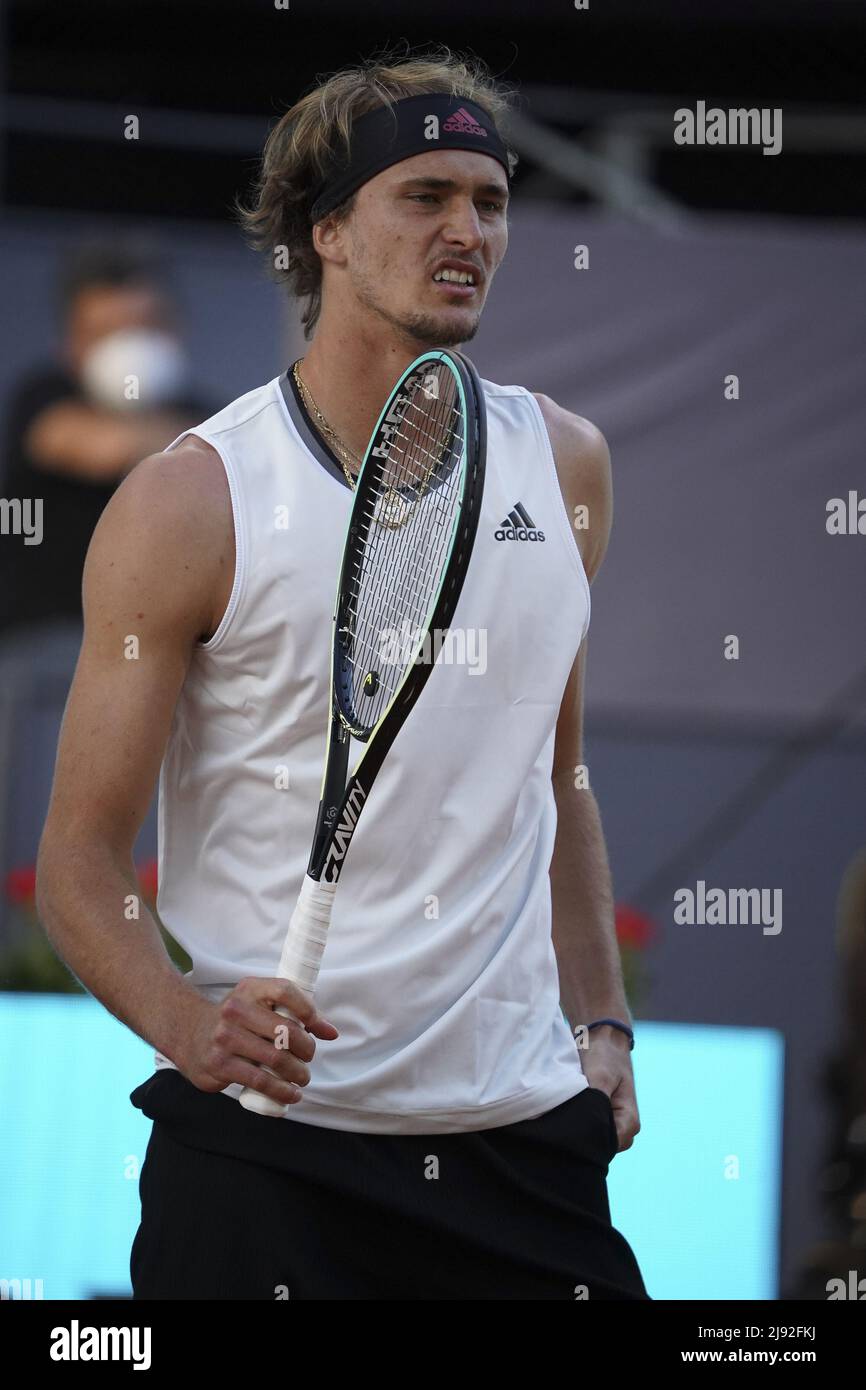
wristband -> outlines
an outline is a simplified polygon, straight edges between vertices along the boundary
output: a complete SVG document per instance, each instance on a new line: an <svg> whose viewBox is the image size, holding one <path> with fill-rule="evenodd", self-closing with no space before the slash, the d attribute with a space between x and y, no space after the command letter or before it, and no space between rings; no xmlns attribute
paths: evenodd
<svg viewBox="0 0 866 1390"><path fill-rule="evenodd" d="M633 1030L629 1026L618 1020L610 1018L602 1018L588 1025L587 1031L591 1031L593 1028L604 1025L610 1026L623 1032L629 1037L630 1043L630 1050L634 1049L635 1043Z"/></svg>

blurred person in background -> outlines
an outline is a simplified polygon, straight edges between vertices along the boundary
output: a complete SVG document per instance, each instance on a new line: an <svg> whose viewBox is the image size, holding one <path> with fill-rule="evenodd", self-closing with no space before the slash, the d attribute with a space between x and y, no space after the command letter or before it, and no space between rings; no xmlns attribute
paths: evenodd
<svg viewBox="0 0 866 1390"><path fill-rule="evenodd" d="M116 488L141 458L168 445L180 431L213 412L211 404L191 394L176 312L156 258L128 245L90 243L78 247L62 269L59 299L61 335L57 357L25 372L7 402L0 466L0 885L15 858L35 857L38 830L49 793L57 726L79 654L83 630L81 594L84 559L97 521ZM12 928L4 897L0 891L0 943L6 941Z"/></svg>
<svg viewBox="0 0 866 1390"><path fill-rule="evenodd" d="M81 627L81 575L88 544L103 508L125 475L142 457L161 449L211 408L189 392L187 359L180 340L177 316L155 259L134 249L112 244L89 244L77 249L62 271L60 290L62 337L58 359L27 372L7 402L4 449L0 465L0 493L7 502L6 516L17 499L29 524L29 535L8 528L0 538L0 649L8 648L7 635L40 624L37 640L44 638L43 624L66 619ZM41 525L37 523L36 501L41 499Z"/></svg>

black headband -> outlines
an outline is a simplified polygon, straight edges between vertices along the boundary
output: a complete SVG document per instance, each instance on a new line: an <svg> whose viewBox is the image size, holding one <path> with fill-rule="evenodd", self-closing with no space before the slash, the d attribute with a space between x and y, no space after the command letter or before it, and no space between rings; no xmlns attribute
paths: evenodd
<svg viewBox="0 0 866 1390"><path fill-rule="evenodd" d="M317 188L311 210L311 221L315 223L339 206L356 189L389 166L418 154L440 149L467 149L490 155L501 164L509 181L511 176L510 156L488 113L474 101L441 93L430 93L399 99L391 106L384 105L359 117L353 122L350 151L332 162Z"/></svg>

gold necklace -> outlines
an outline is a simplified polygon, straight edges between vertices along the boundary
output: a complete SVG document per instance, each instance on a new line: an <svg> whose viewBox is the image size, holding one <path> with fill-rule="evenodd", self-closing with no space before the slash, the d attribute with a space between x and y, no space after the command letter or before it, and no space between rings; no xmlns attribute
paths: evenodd
<svg viewBox="0 0 866 1390"><path fill-rule="evenodd" d="M346 455L356 462L360 463L358 456L346 446L327 421L318 407L305 383L301 379L298 368L300 359L293 364L293 376L305 400L312 409L322 430L334 441L341 456L341 463L349 485L354 490L356 483L356 477L348 470L345 460Z"/></svg>
<svg viewBox="0 0 866 1390"><path fill-rule="evenodd" d="M388 485L382 495L381 506L374 519L385 528L398 529L405 525L426 490L436 464L436 459L429 466L412 507L393 485ZM353 492L357 482L356 476L350 473L345 462L346 455L359 464L361 460L342 440L325 418L299 374L299 366L302 358L293 363L293 376L304 399L312 409L321 428L337 447L344 473Z"/></svg>

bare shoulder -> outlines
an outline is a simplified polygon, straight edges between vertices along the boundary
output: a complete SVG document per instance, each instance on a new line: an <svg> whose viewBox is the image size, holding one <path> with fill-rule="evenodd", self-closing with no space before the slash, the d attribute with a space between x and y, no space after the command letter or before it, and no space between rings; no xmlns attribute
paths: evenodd
<svg viewBox="0 0 866 1390"><path fill-rule="evenodd" d="M560 485L568 514L575 519L575 539L590 581L599 569L607 547L612 523L612 482L610 452L604 435L592 422L562 407L551 398L540 393L533 393L544 418L550 439Z"/></svg>
<svg viewBox="0 0 866 1390"><path fill-rule="evenodd" d="M610 476L610 454L604 435L592 422L562 407L550 397L539 393L533 393L547 425L561 483L573 490L576 484L578 490L603 490Z"/></svg>
<svg viewBox="0 0 866 1390"><path fill-rule="evenodd" d="M196 498L207 512L221 512L231 499L224 466L217 450L199 436L189 435L173 449L151 455L141 461L127 476L132 479L139 475L143 486L145 479L153 480L157 477Z"/></svg>
<svg viewBox="0 0 866 1390"><path fill-rule="evenodd" d="M230 491L222 461L217 451L198 436L188 436L177 448L148 456L132 469L112 496L97 525L88 557L89 568L102 567L135 573L165 610L182 605L195 629L195 639L204 640L215 631L227 603L234 575L234 532Z"/></svg>

